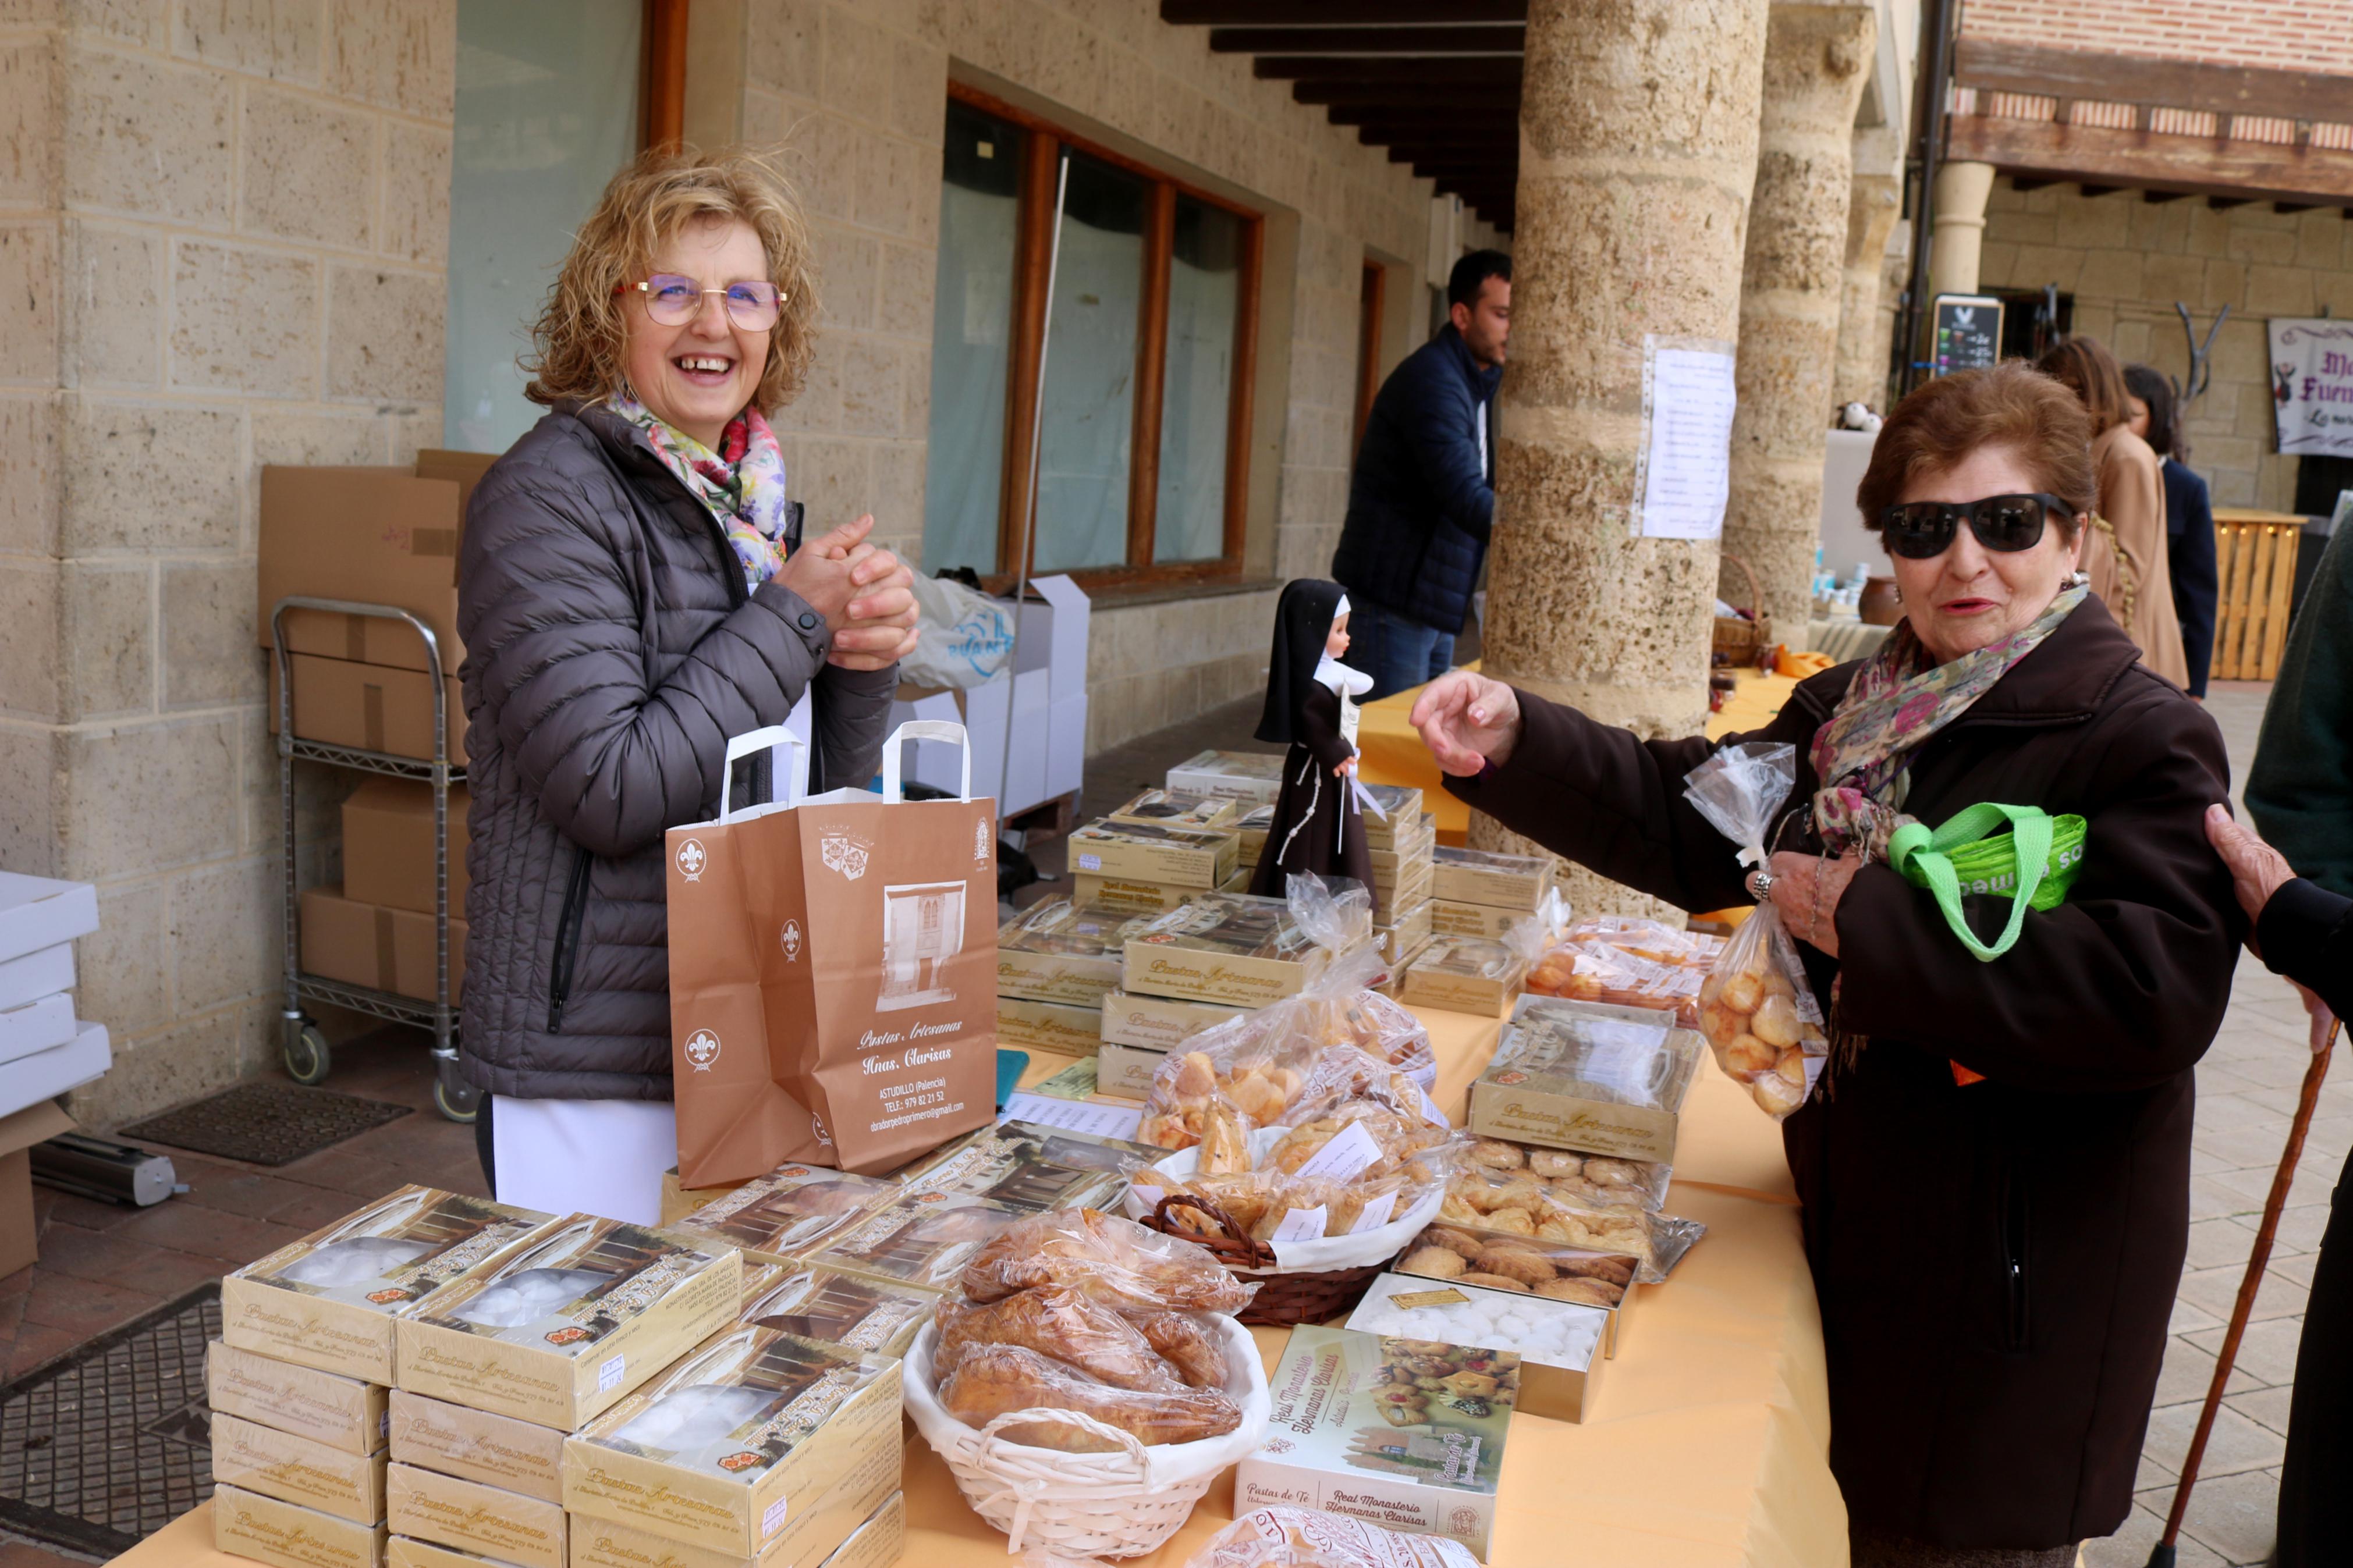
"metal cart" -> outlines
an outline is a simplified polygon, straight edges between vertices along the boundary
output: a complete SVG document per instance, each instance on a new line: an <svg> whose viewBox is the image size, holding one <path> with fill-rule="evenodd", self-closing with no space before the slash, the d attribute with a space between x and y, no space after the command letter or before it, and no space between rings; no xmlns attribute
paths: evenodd
<svg viewBox="0 0 2353 1568"><path fill-rule="evenodd" d="M327 1077L332 1060L326 1038L302 1009L305 1001L331 1005L383 1019L430 1028L437 1072L433 1094L436 1108L451 1121L473 1121L480 1090L458 1078L457 1014L450 1002L448 817L449 790L465 780L465 770L448 761L444 668L434 631L410 612L386 605L291 595L273 606L270 629L278 683L278 727L284 859L284 1006L281 1013L282 1047L286 1070L298 1083L317 1084ZM436 966L435 995L429 1002L302 972L300 962L295 764L299 761L428 783L433 795ZM290 664L281 624L290 608L395 620L409 626L423 641L433 698L434 756L428 761L296 738L293 731Z"/></svg>

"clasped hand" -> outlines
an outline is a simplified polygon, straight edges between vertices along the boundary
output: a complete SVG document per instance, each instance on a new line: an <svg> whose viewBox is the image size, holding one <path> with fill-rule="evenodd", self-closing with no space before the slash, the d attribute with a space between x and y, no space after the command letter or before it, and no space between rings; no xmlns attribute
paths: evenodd
<svg viewBox="0 0 2353 1568"><path fill-rule="evenodd" d="M892 552L866 542L876 520L870 513L835 529L794 552L782 566L776 579L825 617L832 637L828 662L847 669L871 671L888 668L913 650L918 639L916 605L912 591L912 572Z"/></svg>
<svg viewBox="0 0 2353 1568"><path fill-rule="evenodd" d="M1770 855L1767 865L1773 879L1769 896L1789 934L1835 959L1841 953L1835 917L1842 896L1863 863L1853 852L1828 861L1814 856L1783 851Z"/></svg>

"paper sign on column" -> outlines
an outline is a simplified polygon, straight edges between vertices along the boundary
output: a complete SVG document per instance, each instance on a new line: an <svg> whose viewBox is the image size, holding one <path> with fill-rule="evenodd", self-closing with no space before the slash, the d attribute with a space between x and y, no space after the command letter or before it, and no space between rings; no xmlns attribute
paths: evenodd
<svg viewBox="0 0 2353 1568"><path fill-rule="evenodd" d="M1731 353L1702 348L1661 346L1654 338L1646 343L1644 390L1645 444L1638 459L1636 531L1641 536L1697 540L1720 537L1728 493L1729 439L1736 405L1735 360Z"/></svg>

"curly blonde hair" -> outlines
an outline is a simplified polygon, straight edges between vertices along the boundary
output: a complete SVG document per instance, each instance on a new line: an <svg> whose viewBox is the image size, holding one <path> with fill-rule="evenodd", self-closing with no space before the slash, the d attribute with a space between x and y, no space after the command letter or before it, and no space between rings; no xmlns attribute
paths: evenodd
<svg viewBox="0 0 2353 1568"><path fill-rule="evenodd" d="M739 147L707 155L685 148L648 150L615 176L578 232L533 331L533 348L521 364L532 377L524 395L542 405L563 400L596 402L625 385L626 286L645 278L659 247L688 225L704 219L741 220L756 233L783 301L753 404L765 414L788 404L801 387L814 355L818 303L814 251L800 205L788 181L769 159Z"/></svg>

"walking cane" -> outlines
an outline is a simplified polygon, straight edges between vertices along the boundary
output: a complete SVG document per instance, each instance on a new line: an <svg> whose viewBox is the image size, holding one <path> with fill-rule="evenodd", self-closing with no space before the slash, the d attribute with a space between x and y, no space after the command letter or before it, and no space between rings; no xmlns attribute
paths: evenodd
<svg viewBox="0 0 2353 1568"><path fill-rule="evenodd" d="M2263 1215L2238 1294L2200 1416L2190 1443L2163 1533L2149 1557L2147 1568L2176 1568L2178 1539L2205 1447L2268 1262L2278 1226L2341 1024L2332 1017L2307 1068L2289 1135L2264 1207ZM2316 1037L2324 1027L2316 1017L2312 1025Z"/></svg>

